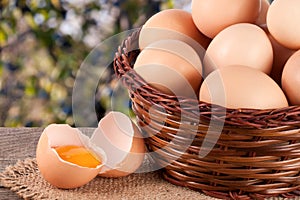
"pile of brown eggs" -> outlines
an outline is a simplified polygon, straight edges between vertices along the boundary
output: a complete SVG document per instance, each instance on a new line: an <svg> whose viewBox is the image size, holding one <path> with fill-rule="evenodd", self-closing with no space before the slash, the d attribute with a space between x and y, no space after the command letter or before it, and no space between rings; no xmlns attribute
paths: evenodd
<svg viewBox="0 0 300 200"><path fill-rule="evenodd" d="M243 108L266 109L280 108L300 104L300 94L297 90L300 82L300 0L274 0L272 4L265 0L192 0L192 12L175 9L164 10L152 16L143 26L140 33L139 44L141 52L137 58L134 68L139 75L155 88L166 94L196 98L201 101L217 104L230 108Z"/></svg>

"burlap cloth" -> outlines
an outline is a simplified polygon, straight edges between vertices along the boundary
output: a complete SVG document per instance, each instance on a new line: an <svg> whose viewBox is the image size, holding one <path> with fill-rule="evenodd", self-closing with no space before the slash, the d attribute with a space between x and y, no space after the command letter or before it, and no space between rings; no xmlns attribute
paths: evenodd
<svg viewBox="0 0 300 200"><path fill-rule="evenodd" d="M173 185L162 179L160 172L137 173L121 178L107 178L97 177L87 184L79 188L70 190L64 190L56 188L52 186L42 178L38 170L35 158L28 158L18 162L12 166L8 166L4 171L0 173L0 186L9 188L21 197L25 199L64 199L68 200L70 199L99 200L103 199L108 200L120 199L125 200L130 199L138 200L151 199L175 200L180 199L186 199L190 200L197 199L205 199L209 200L216 199L186 188Z"/></svg>

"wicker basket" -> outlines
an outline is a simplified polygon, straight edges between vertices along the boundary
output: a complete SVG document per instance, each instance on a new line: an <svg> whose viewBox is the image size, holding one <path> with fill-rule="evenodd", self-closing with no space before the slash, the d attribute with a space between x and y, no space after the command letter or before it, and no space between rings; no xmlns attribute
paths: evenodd
<svg viewBox="0 0 300 200"><path fill-rule="evenodd" d="M136 58L139 53L138 46L139 31L136 31L121 44L115 56L114 63L114 71L128 89L137 121L146 136L146 143L156 162L163 167L163 178L174 184L198 190L208 195L224 199L261 199L274 196L293 197L300 195L300 106L293 106L281 109L269 110L241 109L228 109L195 100L183 98L178 98L161 93L146 83L132 68ZM205 139L207 144L213 144L214 139L216 143L211 151L204 157L199 156L200 151L209 148L202 145ZM224 123L220 136L211 129L209 138L207 134L209 129L214 126L216 130Z"/></svg>

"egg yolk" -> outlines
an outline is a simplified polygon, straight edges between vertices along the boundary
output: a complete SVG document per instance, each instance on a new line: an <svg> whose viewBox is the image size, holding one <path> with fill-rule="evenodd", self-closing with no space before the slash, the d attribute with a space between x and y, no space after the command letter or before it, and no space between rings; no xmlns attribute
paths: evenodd
<svg viewBox="0 0 300 200"><path fill-rule="evenodd" d="M87 149L81 146L67 145L69 146L65 146L55 147L54 148L58 154L62 159L71 163L76 164L83 167L94 168L96 168L101 162Z"/></svg>

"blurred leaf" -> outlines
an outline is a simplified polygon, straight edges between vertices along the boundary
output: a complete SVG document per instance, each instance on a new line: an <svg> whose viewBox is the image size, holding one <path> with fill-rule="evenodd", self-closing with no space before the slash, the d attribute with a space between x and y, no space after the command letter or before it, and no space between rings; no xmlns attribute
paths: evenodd
<svg viewBox="0 0 300 200"><path fill-rule="evenodd" d="M166 0L162 5L163 9L169 9L174 8L174 1L172 0Z"/></svg>
<svg viewBox="0 0 300 200"><path fill-rule="evenodd" d="M52 40L52 36L54 31L50 29L48 30L46 30L36 29L34 32L36 36L46 48L47 47L50 51L51 49L54 45L54 41Z"/></svg>
<svg viewBox="0 0 300 200"><path fill-rule="evenodd" d="M34 19L32 15L33 14L27 13L26 13L24 17L28 25L34 30L38 27L37 26L35 22L34 23Z"/></svg>
<svg viewBox="0 0 300 200"><path fill-rule="evenodd" d="M4 46L6 43L7 39L7 35L1 28L0 31L0 47Z"/></svg>
<svg viewBox="0 0 300 200"><path fill-rule="evenodd" d="M43 87L43 91L44 89L46 93L50 93L51 92L52 84L49 79L50 78L41 78L39 82L39 83L41 87L42 89Z"/></svg>
<svg viewBox="0 0 300 200"><path fill-rule="evenodd" d="M0 77L4 76L3 75L3 68L4 64L0 59ZM1 86L0 88L1 90ZM1 83L0 82L0 84L1 84Z"/></svg>
<svg viewBox="0 0 300 200"><path fill-rule="evenodd" d="M1 0L0 3L1 8L5 7L9 4L9 0Z"/></svg>
<svg viewBox="0 0 300 200"><path fill-rule="evenodd" d="M37 7L38 9L39 1L40 0L31 0L26 2L29 2L29 5L32 10L36 9Z"/></svg>
<svg viewBox="0 0 300 200"><path fill-rule="evenodd" d="M48 11L44 9L43 9L39 11L39 14L43 15L44 19L44 21L47 21L49 18L49 11Z"/></svg>
<svg viewBox="0 0 300 200"><path fill-rule="evenodd" d="M144 0L113 1L91 0L72 1L60 0L1 0L0 11L0 49L4 44L6 48L1 49L0 72L0 79L9 80L3 84L3 91L11 91L9 95L4 95L5 102L0 105L8 105L8 111L12 102L20 111L20 113L13 115L9 112L5 113L0 113L0 126L44 126L51 122L60 123L74 123L72 117L72 89L76 76L77 71L94 44L96 45L98 38L105 38L113 34L115 30L124 31L120 25L121 19L127 22L130 29L137 23L142 23L145 18L150 16L160 9L160 1ZM36 105L41 99L47 103L41 103L41 108L35 115L40 115L39 120L28 118L31 104ZM101 100L101 104L106 107L98 110L101 114L105 113L105 109L110 106L111 98L108 96ZM128 102L118 101L118 109L122 110L128 108ZM109 80L101 82L102 86L108 88L111 75L108 73ZM109 49L107 53L100 56L112 56L114 49ZM170 7L172 4L172 0L164 0L163 2ZM65 31L62 31L61 24L66 24ZM11 64L4 67L3 62ZM89 44L85 38L91 38ZM0 100L3 97L0 93ZM75 36L77 31L78 37Z"/></svg>
<svg viewBox="0 0 300 200"><path fill-rule="evenodd" d="M128 15L130 21L133 22L138 18L139 12L139 2L136 0L127 0L129 1L125 1L127 2L122 6L123 10L128 11L126 14Z"/></svg>
<svg viewBox="0 0 300 200"><path fill-rule="evenodd" d="M22 17L22 13L20 9L19 8L15 8L12 13L15 20L16 19L20 19Z"/></svg>
<svg viewBox="0 0 300 200"><path fill-rule="evenodd" d="M13 29L11 29L15 26L14 21L15 20L11 20L6 22L1 22L0 25L0 31L1 29L4 33L5 32L6 35L13 35L14 33Z"/></svg>
<svg viewBox="0 0 300 200"><path fill-rule="evenodd" d="M25 89L25 94L28 96L34 96L36 93L36 89L35 88L31 86L27 86Z"/></svg>
<svg viewBox="0 0 300 200"><path fill-rule="evenodd" d="M61 5L59 0L51 0L52 5L57 9L61 9Z"/></svg>
<svg viewBox="0 0 300 200"><path fill-rule="evenodd" d="M26 81L25 90L25 95L30 96L35 96L37 94L37 90L36 86L37 82L37 78L36 77L32 77L30 78Z"/></svg>
<svg viewBox="0 0 300 200"><path fill-rule="evenodd" d="M21 122L19 118L16 118L12 119L6 120L4 126L9 127L18 127L22 126Z"/></svg>

